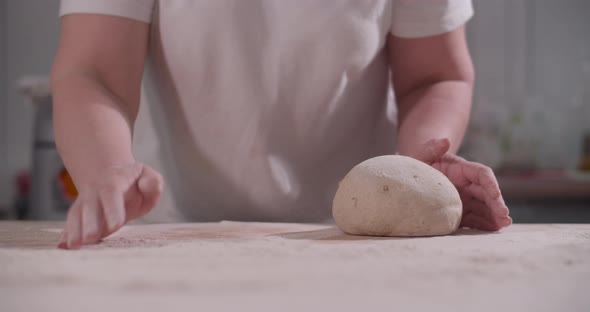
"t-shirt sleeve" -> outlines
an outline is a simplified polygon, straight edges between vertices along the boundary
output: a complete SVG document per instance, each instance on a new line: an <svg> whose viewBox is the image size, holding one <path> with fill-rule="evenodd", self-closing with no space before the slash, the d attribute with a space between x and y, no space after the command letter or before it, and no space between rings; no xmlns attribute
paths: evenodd
<svg viewBox="0 0 590 312"><path fill-rule="evenodd" d="M391 34L400 37L412 38L432 36L449 32L459 27L467 22L473 15L473 9L471 0L393 0L393 8Z"/></svg>
<svg viewBox="0 0 590 312"><path fill-rule="evenodd" d="M60 7L60 17L65 15L72 14L81 13L100 14L116 16L128 18L148 23L150 23L155 0L61 0Z"/></svg>

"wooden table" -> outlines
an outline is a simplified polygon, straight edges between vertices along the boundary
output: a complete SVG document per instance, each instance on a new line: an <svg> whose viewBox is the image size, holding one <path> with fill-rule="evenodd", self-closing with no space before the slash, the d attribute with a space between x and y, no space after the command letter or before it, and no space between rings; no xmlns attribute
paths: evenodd
<svg viewBox="0 0 590 312"><path fill-rule="evenodd" d="M461 230L453 236L413 238L381 238L348 236L329 225L246 223L229 222L202 224L138 225L126 227L100 244L75 251L54 249L62 223L0 222L0 311L167 311L186 310L203 311L220 310L245 311L502 311L590 311L590 225L514 225L498 234Z"/></svg>

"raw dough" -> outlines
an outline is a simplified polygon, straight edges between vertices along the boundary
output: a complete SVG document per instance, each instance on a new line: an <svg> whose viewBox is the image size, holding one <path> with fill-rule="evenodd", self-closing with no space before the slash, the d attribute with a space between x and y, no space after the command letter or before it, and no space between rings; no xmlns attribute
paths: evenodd
<svg viewBox="0 0 590 312"><path fill-rule="evenodd" d="M405 156L390 155L376 157L365 161L353 168L340 183L333 202L333 215L336 223L341 230L349 234L358 235L393 236L422 236L445 235L452 233L459 227L462 214L462 204L457 190L445 175L428 165L417 160Z"/></svg>

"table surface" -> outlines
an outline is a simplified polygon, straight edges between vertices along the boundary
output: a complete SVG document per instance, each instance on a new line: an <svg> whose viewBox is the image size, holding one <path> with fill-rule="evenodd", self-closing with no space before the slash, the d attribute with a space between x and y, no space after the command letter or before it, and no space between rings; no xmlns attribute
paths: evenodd
<svg viewBox="0 0 590 312"><path fill-rule="evenodd" d="M393 311L590 311L590 224L566 225L556 224L534 225L514 225L500 232L490 233L461 229L455 235L441 237L391 238L347 236L331 225L248 223L234 222L127 226L101 243L75 252L55 249L62 223L32 222L0 222L0 305L3 311L118 311L160 311L166 309L285 311L316 310L364 311L369 309Z"/></svg>

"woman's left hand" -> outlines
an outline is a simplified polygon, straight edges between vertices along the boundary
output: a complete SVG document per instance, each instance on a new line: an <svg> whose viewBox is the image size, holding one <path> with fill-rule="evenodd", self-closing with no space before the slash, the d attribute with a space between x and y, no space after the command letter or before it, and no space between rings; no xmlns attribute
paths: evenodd
<svg viewBox="0 0 590 312"><path fill-rule="evenodd" d="M463 211L461 227L465 227L489 231L497 231L512 224L512 220L509 215L509 211L503 200L496 177L490 168L479 163L467 161L463 158L449 153L450 143L448 139L435 139L427 142L416 155L408 155L430 165L447 176L459 192L463 205Z"/></svg>

